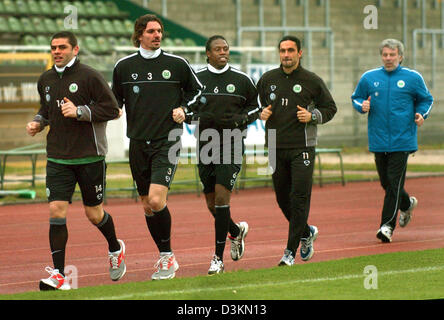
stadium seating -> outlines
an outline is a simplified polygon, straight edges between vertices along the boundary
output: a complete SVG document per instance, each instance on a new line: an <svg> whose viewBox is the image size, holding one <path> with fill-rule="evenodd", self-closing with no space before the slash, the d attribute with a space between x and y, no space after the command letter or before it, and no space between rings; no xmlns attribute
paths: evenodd
<svg viewBox="0 0 444 320"><path fill-rule="evenodd" d="M104 29L104 33L108 35L112 35L117 34L117 33L114 26L110 20L108 19L102 19L102 24Z"/></svg>
<svg viewBox="0 0 444 320"><path fill-rule="evenodd" d="M16 33L22 33L23 31L23 30L22 26L20 22L16 17L10 16L8 19L9 28L11 32Z"/></svg>
<svg viewBox="0 0 444 320"><path fill-rule="evenodd" d="M64 1L61 3L65 4L63 6L65 7L69 5L73 6L77 9L77 13L79 17L86 16L87 16L87 12L83 4L83 2L79 1L72 1L74 2L68 1Z"/></svg>
<svg viewBox="0 0 444 320"><path fill-rule="evenodd" d="M52 32L54 30L58 30L58 26L55 20L50 18L46 17L43 21L47 31L50 32Z"/></svg>
<svg viewBox="0 0 444 320"><path fill-rule="evenodd" d="M80 19L78 24L79 32L77 33L81 34L85 34L89 35L94 34L93 30L90 25L89 20L85 19Z"/></svg>
<svg viewBox="0 0 444 320"><path fill-rule="evenodd" d="M126 14L119 11L118 7L117 6L114 2L108 1L104 4L107 10L108 14L109 15L115 17L119 17L126 16Z"/></svg>
<svg viewBox="0 0 444 320"><path fill-rule="evenodd" d="M82 45L88 50L92 52L98 53L100 50L99 46L95 38L91 36L88 36L84 37L80 37L80 46L82 46Z"/></svg>
<svg viewBox="0 0 444 320"><path fill-rule="evenodd" d="M114 19L113 21L112 19L112 23L116 34L120 35L124 35L128 33L126 29L125 30L125 26L122 21L118 19Z"/></svg>
<svg viewBox="0 0 444 320"><path fill-rule="evenodd" d="M17 11L16 12L21 15L25 15L29 14L30 10L29 10L27 2L23 0L15 0L16 8Z"/></svg>
<svg viewBox="0 0 444 320"><path fill-rule="evenodd" d="M0 16L0 32L2 33L6 33L10 31L9 25L7 20L4 17Z"/></svg>
<svg viewBox="0 0 444 320"><path fill-rule="evenodd" d="M102 17L108 16L110 15L108 11L108 9L102 1L98 1L95 3L96 7L96 12L97 16Z"/></svg>
<svg viewBox="0 0 444 320"><path fill-rule="evenodd" d="M132 41L131 42L130 38L125 37L121 37L117 40L119 41L119 45L122 46L133 46Z"/></svg>
<svg viewBox="0 0 444 320"><path fill-rule="evenodd" d="M34 34L44 34L49 33L54 31L50 30L47 30L45 24L40 17L34 17L31 19L33 26L34 24L34 30L35 28Z"/></svg>
<svg viewBox="0 0 444 320"><path fill-rule="evenodd" d="M25 35L23 38L23 44L28 45L38 45L37 38L31 35Z"/></svg>
<svg viewBox="0 0 444 320"><path fill-rule="evenodd" d="M22 17L21 19L20 17L20 21L22 28L23 32L28 33L33 33L34 31L34 27L30 19L26 17Z"/></svg>
<svg viewBox="0 0 444 320"><path fill-rule="evenodd" d="M10 14L15 14L17 11L15 3L13 0L3 0L3 12L1 13Z"/></svg>
<svg viewBox="0 0 444 320"><path fill-rule="evenodd" d="M50 11L49 15L63 15L64 13L64 9L60 1L53 0L49 2ZM44 2L45 1L40 1L40 3ZM46 5L44 4L43 4L44 6ZM42 4L41 5L42 7Z"/></svg>
<svg viewBox="0 0 444 320"><path fill-rule="evenodd" d="M104 30L101 21L96 18L94 18L90 20L90 25L92 33L97 34L103 34L104 32Z"/></svg>
<svg viewBox="0 0 444 320"><path fill-rule="evenodd" d="M134 21L128 19L128 13L120 11L116 4L112 1L76 0L0 0L0 32L8 35L7 39L12 39L11 44L38 45L47 45L49 37L53 32L64 30L72 30L82 41L82 46L88 51L95 54L108 54L114 46L133 46L130 39L134 28ZM191 39L181 39L165 38L164 46L194 46L197 44ZM69 18L73 12L74 7L77 11L77 29L71 29L75 26Z"/></svg>
<svg viewBox="0 0 444 320"><path fill-rule="evenodd" d="M55 21L56 26L57 28L55 29L61 31L66 29L64 25L64 20L61 18L56 18Z"/></svg>
<svg viewBox="0 0 444 320"><path fill-rule="evenodd" d="M45 46L49 45L50 41L50 36L38 35L36 38L37 42L37 45L41 45Z"/></svg>
<svg viewBox="0 0 444 320"><path fill-rule="evenodd" d="M48 1L42 0L38 2L38 5L40 8L40 13L43 15L48 16L52 15L54 11L54 7ZM35 3L37 3L36 1L32 1ZM57 7L61 8L60 6Z"/></svg>
<svg viewBox="0 0 444 320"><path fill-rule="evenodd" d="M28 0L28 10L30 10L25 13L28 14L32 14L36 15L39 14L43 14L41 7L37 1L33 0ZM19 0L15 0L17 1Z"/></svg>

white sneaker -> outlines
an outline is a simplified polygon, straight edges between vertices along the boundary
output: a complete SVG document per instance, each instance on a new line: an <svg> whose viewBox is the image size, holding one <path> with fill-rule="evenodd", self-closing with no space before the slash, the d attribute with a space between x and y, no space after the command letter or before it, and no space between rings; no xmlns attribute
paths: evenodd
<svg viewBox="0 0 444 320"><path fill-rule="evenodd" d="M377 236L378 240L379 238L382 242L389 243L393 240L392 239L393 231L391 227L386 225L383 225L378 231L376 236Z"/></svg>
<svg viewBox="0 0 444 320"><path fill-rule="evenodd" d="M240 231L239 235L236 238L228 237L231 242L231 256L232 260L236 261L241 259L243 257L245 249L245 237L246 237L249 230L249 226L248 226L247 222L240 222L240 223L236 225L239 227Z"/></svg>
<svg viewBox="0 0 444 320"><path fill-rule="evenodd" d="M175 277L175 272L179 269L179 265L176 260L174 254L170 252L167 253L160 253L160 257L156 264L153 266L158 269L157 270L152 276L152 280L158 280L171 279Z"/></svg>
<svg viewBox="0 0 444 320"><path fill-rule="evenodd" d="M416 198L412 196L410 198L410 204L409 208L405 211L400 211L399 226L402 227L406 227L410 221L412 217L412 213L413 211L417 206L418 202Z"/></svg>
<svg viewBox="0 0 444 320"><path fill-rule="evenodd" d="M284 250L284 254L279 263L278 266L290 266L294 265L294 257L290 250L286 249Z"/></svg>
<svg viewBox="0 0 444 320"><path fill-rule="evenodd" d="M314 249L313 242L317 239L318 233L318 228L315 226L309 226L310 232L310 234L308 238L301 238L300 243L300 252L301 258L303 261L307 261L311 259L314 253Z"/></svg>
<svg viewBox="0 0 444 320"><path fill-rule="evenodd" d="M70 290L71 288L68 282L64 276L60 273L58 269L54 269L48 266L44 269L50 274L50 277L45 279L41 279L39 285L39 287L41 291L55 290Z"/></svg>
<svg viewBox="0 0 444 320"><path fill-rule="evenodd" d="M222 273L224 272L224 266L223 262L218 256L214 255L213 258L210 263L210 267L208 271L208 275L212 275Z"/></svg>
<svg viewBox="0 0 444 320"><path fill-rule="evenodd" d="M110 276L110 277L113 281L117 281L123 277L126 272L125 253L125 245L123 241L118 239L121 248L119 251L115 252L109 252L108 254L110 266L109 270Z"/></svg>

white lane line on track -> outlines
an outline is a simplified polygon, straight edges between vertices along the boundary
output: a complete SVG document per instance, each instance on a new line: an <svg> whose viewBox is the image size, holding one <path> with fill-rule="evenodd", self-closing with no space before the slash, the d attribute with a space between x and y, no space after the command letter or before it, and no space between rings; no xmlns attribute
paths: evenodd
<svg viewBox="0 0 444 320"><path fill-rule="evenodd" d="M188 294L208 292L230 290L252 289L283 285L287 286L291 285L307 283L313 283L344 280L364 278L365 274L351 274L343 276L316 278L300 280L295 280L275 282L258 283L235 286L217 287L208 287L183 290L161 291L155 291L140 293L103 297L98 300L116 300L138 298L147 298L151 296L183 294ZM444 270L444 265L440 265L442 266L427 267L402 270L378 272L378 276L386 276L410 273L437 271Z"/></svg>

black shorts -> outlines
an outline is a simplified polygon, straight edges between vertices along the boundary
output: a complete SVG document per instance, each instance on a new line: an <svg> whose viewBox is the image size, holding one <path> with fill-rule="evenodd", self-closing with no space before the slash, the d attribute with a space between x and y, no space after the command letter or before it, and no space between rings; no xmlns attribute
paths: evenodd
<svg viewBox="0 0 444 320"><path fill-rule="evenodd" d="M73 194L75 190L76 183L78 183L82 196L83 204L86 206L96 206L102 203L105 190L106 164L104 160L87 164L75 165L69 165L56 163L51 161L47 161L46 172L47 170L46 183L46 189L47 197L49 202L56 201L67 201L71 203Z"/></svg>
<svg viewBox="0 0 444 320"><path fill-rule="evenodd" d="M180 152L180 148L175 149L176 142L165 139L150 142L130 139L129 154L130 167L134 181L135 181L139 195L143 196L148 195L150 183L163 185L169 188L173 180Z"/></svg>
<svg viewBox="0 0 444 320"><path fill-rule="evenodd" d="M215 185L219 184L232 191L235 185L238 176L242 166L241 160L244 153L244 146L242 143L242 154L235 158L234 155L234 147L231 148L231 158L224 159L224 155L222 146L219 150L215 150L217 155L214 159L218 161L209 162L207 161L203 161L201 154L199 158L198 168L200 179L203 185L203 192L206 194L215 192Z"/></svg>

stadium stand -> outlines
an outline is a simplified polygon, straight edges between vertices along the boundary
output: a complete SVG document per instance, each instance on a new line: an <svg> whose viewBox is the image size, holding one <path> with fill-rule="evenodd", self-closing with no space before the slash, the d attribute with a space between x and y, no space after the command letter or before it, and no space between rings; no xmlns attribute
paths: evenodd
<svg viewBox="0 0 444 320"><path fill-rule="evenodd" d="M218 0L168 0L168 18L164 18L166 32L163 47L184 47L203 46L208 36L215 34L223 34L232 46L256 46L261 43L260 32L244 34L242 43L237 43L237 30L239 26L279 26L283 24L301 26L305 24L316 27L326 25L325 4L330 3L329 25L334 33L334 84L332 92L340 110L330 125L319 127L319 148L345 146L361 146L366 144L366 119L353 113L349 99L357 80L362 72L379 65L378 44L384 38L391 37L402 38L401 0L371 2L378 8L378 29L368 31L362 26L365 15L362 8L369 3L344 0L297 0L293 1L255 0L230 1L229 5L221 6ZM69 13L63 11L73 5L79 10L78 36L82 47L82 60L99 68L109 80L111 71L118 58L127 54L133 48L130 39L135 18L144 13L161 13L163 0L148 0L149 9L141 8L142 0L110 0L106 1L82 0L59 1L53 0L0 0L0 45L14 45L23 44L33 48L36 44L47 47L50 35L56 31L65 29L65 18ZM412 67L412 30L425 26L439 30L442 19L442 0L408 0L407 49L404 65ZM444 127L444 109L437 106L444 100L444 91L435 89L433 93L436 99L433 115L427 122L427 130L420 130L420 141L442 141L442 131ZM326 35L315 35L312 40L313 65L311 69L325 79L328 78ZM423 47L418 47L418 68L429 84L432 73L430 54L432 41L427 37ZM0 119L0 128L7 128L2 136L3 150L27 143L31 140L13 140L23 128L10 128L6 120ZM282 32L268 32L264 38L264 45L275 48L277 39L282 36ZM440 58L436 70L437 80L444 81L444 66ZM442 58L444 37L438 37L437 55ZM20 102L13 106L19 108L36 108L37 103L28 104ZM0 60L0 64L22 65L30 62ZM241 3L242 11L240 22L236 20L236 3ZM303 65L308 66L308 48L304 48ZM281 3L286 3L285 22L280 11ZM193 57L193 53L179 52L180 56ZM421 9L422 2L427 6L423 19ZM305 41L307 35L302 32L295 32ZM122 51L111 51L117 47L130 47ZM259 60L275 66L277 61ZM200 54L201 64L205 63L204 54ZM305 10L304 3L308 4L310 10Z"/></svg>
<svg viewBox="0 0 444 320"><path fill-rule="evenodd" d="M27 0L0 0L0 44L46 45L41 40L58 30L73 29L83 42L87 43L86 48L91 54L100 55L106 55L110 52L93 43L87 36L95 37L97 42L98 38L104 38L100 41L108 50L114 47L109 45L131 46L129 39L133 30L134 19L144 11L128 1L81 1ZM171 40L171 45L180 46L195 46L197 42L194 34L173 23L174 27L169 30L178 30L180 37ZM76 12L79 21L66 20L70 14ZM203 41L203 36L198 40ZM74 24L77 21L77 29ZM31 39L32 35L37 39Z"/></svg>

